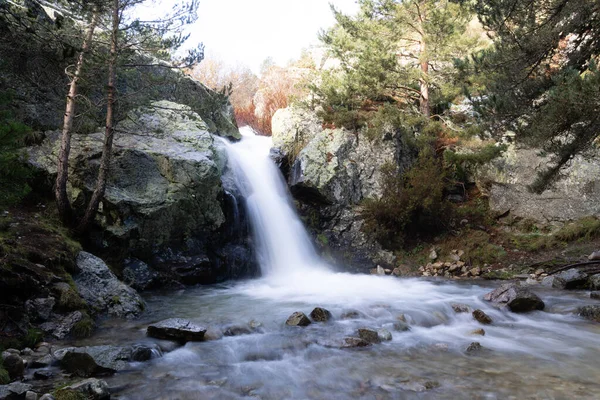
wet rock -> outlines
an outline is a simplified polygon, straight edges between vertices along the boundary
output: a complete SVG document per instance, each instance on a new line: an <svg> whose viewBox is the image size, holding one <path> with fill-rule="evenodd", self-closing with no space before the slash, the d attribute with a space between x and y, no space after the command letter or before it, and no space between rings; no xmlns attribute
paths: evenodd
<svg viewBox="0 0 600 400"><path fill-rule="evenodd" d="M410 327L408 323L400 321L394 323L393 327L395 331L404 332L405 332L410 330Z"/></svg>
<svg viewBox="0 0 600 400"><path fill-rule="evenodd" d="M46 395L45 393L42 397L41 396L39 400L56 400L55 397L48 393Z"/></svg>
<svg viewBox="0 0 600 400"><path fill-rule="evenodd" d="M479 322L483 324L491 324L493 321L485 312L479 309L475 309L472 313L473 318Z"/></svg>
<svg viewBox="0 0 600 400"><path fill-rule="evenodd" d="M83 299L94 309L106 312L112 316L126 318L133 318L139 316L145 307L143 300L136 291L118 280L116 276L110 270L103 260L87 252L80 252L77 258L77 264L81 271L73 277L78 290Z"/></svg>
<svg viewBox="0 0 600 400"><path fill-rule="evenodd" d="M379 329L377 332L378 337L380 341L391 341L392 339L392 334L386 329Z"/></svg>
<svg viewBox="0 0 600 400"><path fill-rule="evenodd" d="M503 285L491 292L485 295L484 299L493 303L497 307L503 308L506 307L513 312L527 312L537 310L543 310L545 306L544 302L536 295L528 290L514 283L503 284Z"/></svg>
<svg viewBox="0 0 600 400"><path fill-rule="evenodd" d="M171 318L148 326L147 331L147 335L158 339L171 340L180 342L199 341L203 340L206 329L195 324L190 321L178 318Z"/></svg>
<svg viewBox="0 0 600 400"><path fill-rule="evenodd" d="M113 373L127 369L131 358L132 348L106 345L101 346L79 347L71 347L58 350L54 352L54 356L60 363L61 367L72 373L80 366L82 373L77 375L84 377L91 376L96 373L105 372ZM90 361L90 357L93 362Z"/></svg>
<svg viewBox="0 0 600 400"><path fill-rule="evenodd" d="M353 337L347 337L343 339L341 347L344 348L349 348L366 347L371 345L371 343L361 338Z"/></svg>
<svg viewBox="0 0 600 400"><path fill-rule="evenodd" d="M366 328L361 328L359 329L358 330L358 334L360 338L368 342L373 344L382 342L380 338L377 331L372 329Z"/></svg>
<svg viewBox="0 0 600 400"><path fill-rule="evenodd" d="M89 354L77 352L69 352L61 359L61 367L67 372L79 377L89 377L95 374L98 368L98 366L93 358Z"/></svg>
<svg viewBox="0 0 600 400"><path fill-rule="evenodd" d="M3 367L8 373L11 380L16 380L22 377L25 367L25 365L21 356L13 353L9 353L5 356L3 356L3 364L2 362Z"/></svg>
<svg viewBox="0 0 600 400"><path fill-rule="evenodd" d="M482 348L481 344L478 342L473 342L467 347L466 352L469 353L474 353L480 351Z"/></svg>
<svg viewBox="0 0 600 400"><path fill-rule="evenodd" d="M38 400L38 394L32 391L27 391L25 394L25 400Z"/></svg>
<svg viewBox="0 0 600 400"><path fill-rule="evenodd" d="M332 313L325 309L320 307L317 307L310 312L310 317L316 322L325 322L329 321L332 317Z"/></svg>
<svg viewBox="0 0 600 400"><path fill-rule="evenodd" d="M364 314L359 311L355 310L348 310L343 312L340 316L340 319L345 320L355 319L359 319L364 317Z"/></svg>
<svg viewBox="0 0 600 400"><path fill-rule="evenodd" d="M26 310L33 320L38 321L47 321L50 317L55 304L55 297L49 297L47 298L40 298L29 300L25 303Z"/></svg>
<svg viewBox="0 0 600 400"><path fill-rule="evenodd" d="M459 303L452 303L451 306L452 308L455 313L466 313L470 312L471 308L468 305Z"/></svg>
<svg viewBox="0 0 600 400"><path fill-rule="evenodd" d="M590 298L595 299L596 299L600 300L600 292L596 291L595 292L591 292L590 294Z"/></svg>
<svg viewBox="0 0 600 400"><path fill-rule="evenodd" d="M158 345L150 345L140 344L133 346L131 353L130 360L136 362L143 362L148 361L156 357L162 357L162 351Z"/></svg>
<svg viewBox="0 0 600 400"><path fill-rule="evenodd" d="M36 370L34 373L34 378L40 380L47 380L53 377L54 375L54 373L52 371L48 370Z"/></svg>
<svg viewBox="0 0 600 400"><path fill-rule="evenodd" d="M41 356L32 358L28 365L32 368L44 368L49 366L53 364L56 360L53 355L49 354L48 354Z"/></svg>
<svg viewBox="0 0 600 400"><path fill-rule="evenodd" d="M83 394L87 399L100 400L106 399L110 399L110 393L108 385L105 381L93 378L90 378L85 380L66 387L61 390L67 390L77 392Z"/></svg>
<svg viewBox="0 0 600 400"><path fill-rule="evenodd" d="M566 285L566 284L565 280L557 276L547 276L542 279L541 284L543 286L559 289L564 289Z"/></svg>
<svg viewBox="0 0 600 400"><path fill-rule="evenodd" d="M300 312L295 312L287 319L286 324L286 325L293 326L303 326L301 327L307 326L312 323L311 322L310 320L304 313Z"/></svg>
<svg viewBox="0 0 600 400"><path fill-rule="evenodd" d="M485 334L485 330L481 328L479 329L477 329L470 332L471 335L479 335L484 336Z"/></svg>
<svg viewBox="0 0 600 400"><path fill-rule="evenodd" d="M222 335L227 336L237 336L251 334L261 332L262 324L256 321L251 321L247 324L240 324L230 325L226 327L222 330ZM205 341L206 339L206 335L205 333Z"/></svg>
<svg viewBox="0 0 600 400"><path fill-rule="evenodd" d="M600 250L592 252L588 257L588 260L593 261L600 260Z"/></svg>
<svg viewBox="0 0 600 400"><path fill-rule="evenodd" d="M32 385L27 384L20 382L14 382L7 385L0 385L0 399L20 399L24 398L26 393L32 389Z"/></svg>
<svg viewBox="0 0 600 400"><path fill-rule="evenodd" d="M203 340L205 341L209 341L218 340L222 339L224 335L222 330L220 328L216 327L208 327Z"/></svg>
<svg viewBox="0 0 600 400"><path fill-rule="evenodd" d="M123 271L123 282L136 290L143 291L153 288L159 285L159 274L150 268L146 263L134 258L126 259Z"/></svg>
<svg viewBox="0 0 600 400"><path fill-rule="evenodd" d="M585 287L587 283L588 279L588 275L575 268L573 268L568 270L559 272L553 276L563 279L565 283L564 289L581 289Z"/></svg>
<svg viewBox="0 0 600 400"><path fill-rule="evenodd" d="M577 313L582 317L586 319L600 323L600 305L588 305L590 306L585 306L578 308Z"/></svg>

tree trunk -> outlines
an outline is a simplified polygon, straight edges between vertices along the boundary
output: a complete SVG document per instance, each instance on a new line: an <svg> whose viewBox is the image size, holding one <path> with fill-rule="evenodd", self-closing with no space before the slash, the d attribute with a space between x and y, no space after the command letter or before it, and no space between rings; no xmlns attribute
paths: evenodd
<svg viewBox="0 0 600 400"><path fill-rule="evenodd" d="M67 95L62 134L57 166L57 176L55 186L55 195L59 216L63 223L68 224L71 222L72 212L66 189L68 178L68 166L71 144L71 137L76 105L75 100L77 93L77 86L81 76L86 55L89 51L93 39L93 35L99 19L99 11L95 8L91 22L88 28L83 42L82 49L78 57L74 74L69 86L69 91Z"/></svg>
<svg viewBox="0 0 600 400"><path fill-rule="evenodd" d="M421 114L428 119L430 116L429 93L429 59L426 39L425 34L424 24L427 19L427 8L425 2L421 2L418 8L419 20L419 32L420 36L419 53L419 58L421 73L421 77L419 81L420 87L420 96L419 107Z"/></svg>
<svg viewBox="0 0 600 400"><path fill-rule="evenodd" d="M77 229L79 233L85 232L94 220L101 200L104 195L109 171L114 133L113 125L114 121L114 108L116 97L115 83L116 79L117 49L118 32L120 20L119 16L120 0L113 0L111 40L111 45L108 69L107 102L106 121L105 135L98 176L95 189L92 196L85 213Z"/></svg>

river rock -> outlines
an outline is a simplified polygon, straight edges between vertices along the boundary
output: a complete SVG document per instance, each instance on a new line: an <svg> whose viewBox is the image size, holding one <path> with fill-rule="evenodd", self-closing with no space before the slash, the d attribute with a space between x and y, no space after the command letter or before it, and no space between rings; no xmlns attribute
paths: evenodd
<svg viewBox="0 0 600 400"><path fill-rule="evenodd" d="M485 312L479 309L475 309L472 313L473 318L479 322L483 324L491 324L493 321Z"/></svg>
<svg viewBox="0 0 600 400"><path fill-rule="evenodd" d="M594 290L600 290L600 274L594 274L589 277L588 282L589 289Z"/></svg>
<svg viewBox="0 0 600 400"><path fill-rule="evenodd" d="M482 348L481 344L478 342L473 342L467 347L466 352L469 353L473 353L481 350Z"/></svg>
<svg viewBox="0 0 600 400"><path fill-rule="evenodd" d="M105 381L94 378L90 378L85 380L71 385L61 390L67 390L77 392L83 394L87 399L96 400L110 399L110 393L108 385Z"/></svg>
<svg viewBox="0 0 600 400"><path fill-rule="evenodd" d="M340 319L344 320L359 319L363 318L365 317L363 313L357 310L346 310L340 315Z"/></svg>
<svg viewBox="0 0 600 400"><path fill-rule="evenodd" d="M188 320L177 318L171 318L148 326L147 331L147 335L158 339L171 340L179 342L199 341L203 340L206 329L195 324Z"/></svg>
<svg viewBox="0 0 600 400"><path fill-rule="evenodd" d="M143 300L136 291L118 280L116 276L110 270L103 260L89 253L81 251L77 257L77 264L81 271L73 277L78 290L83 299L94 309L106 312L111 316L129 318L133 318L139 316L145 307Z"/></svg>
<svg viewBox="0 0 600 400"><path fill-rule="evenodd" d="M596 299L600 300L600 291L595 291L590 293L590 298L595 299Z"/></svg>
<svg viewBox="0 0 600 400"><path fill-rule="evenodd" d="M74 371L80 368L82 372L79 376L85 377L90 376L96 373L105 372L113 373L127 369L131 359L132 347L104 345L99 346L79 347L71 347L58 350L54 352L54 357L59 361L61 366L70 372L75 373Z"/></svg>
<svg viewBox="0 0 600 400"><path fill-rule="evenodd" d="M362 347L366 347L371 345L371 343L361 338L353 337L347 337L343 339L341 346L343 348L351 348Z"/></svg>
<svg viewBox="0 0 600 400"><path fill-rule="evenodd" d="M310 316L314 322L325 322L329 321L332 317L332 313L325 309L320 307L315 307L310 314Z"/></svg>
<svg viewBox="0 0 600 400"><path fill-rule="evenodd" d="M587 285L588 281L588 275L576 268L573 268L568 270L560 272L554 275L558 278L562 279L565 283L564 289L582 289Z"/></svg>
<svg viewBox="0 0 600 400"><path fill-rule="evenodd" d="M142 291L150 289L159 285L159 274L153 270L144 262L134 258L125 260L123 271L123 282L130 286L136 290Z"/></svg>
<svg viewBox="0 0 600 400"><path fill-rule="evenodd" d="M589 306L585 306L578 308L578 314L582 317L586 319L600 323L600 305L587 305Z"/></svg>
<svg viewBox="0 0 600 400"><path fill-rule="evenodd" d="M35 392L31 391L27 391L25 394L25 400L38 400L38 394Z"/></svg>
<svg viewBox="0 0 600 400"><path fill-rule="evenodd" d="M466 313L470 312L471 308L468 305L464 304L456 303L452 303L451 306L454 312L457 313Z"/></svg>
<svg viewBox="0 0 600 400"><path fill-rule="evenodd" d="M543 310L545 306L544 302L536 295L528 290L514 283L502 284L499 288L498 288L484 296L484 299L493 303L496 307L507 308L513 312L525 312L537 310Z"/></svg>
<svg viewBox="0 0 600 400"><path fill-rule="evenodd" d="M156 357L162 357L162 352L161 347L155 344L149 345L143 344L139 344L133 346L130 357L131 361L138 362L143 362L148 361Z"/></svg>
<svg viewBox="0 0 600 400"><path fill-rule="evenodd" d="M485 334L485 330L481 328L479 329L477 329L470 332L471 335L479 335L484 336Z"/></svg>
<svg viewBox="0 0 600 400"><path fill-rule="evenodd" d="M391 341L392 339L392 334L386 329L379 329L377 332L378 337L380 340L381 341Z"/></svg>
<svg viewBox="0 0 600 400"><path fill-rule="evenodd" d="M393 325L394 330L396 331L403 332L410 331L410 327L408 323L402 321L398 321L393 324Z"/></svg>
<svg viewBox="0 0 600 400"><path fill-rule="evenodd" d="M54 376L54 373L50 370L39 369L34 372L34 378L40 380L48 380Z"/></svg>
<svg viewBox="0 0 600 400"><path fill-rule="evenodd" d="M20 399L24 398L25 394L32 389L32 385L20 382L14 382L7 385L0 385L0 399Z"/></svg>
<svg viewBox="0 0 600 400"><path fill-rule="evenodd" d="M544 277L541 282L542 287L543 286L550 287L558 289L564 289L566 285L566 284L565 280L557 276L552 275L550 276Z"/></svg>
<svg viewBox="0 0 600 400"><path fill-rule="evenodd" d="M286 324L286 325L293 326L307 326L312 323L311 322L310 320L304 313L300 312L295 312L287 319Z"/></svg>
<svg viewBox="0 0 600 400"><path fill-rule="evenodd" d="M358 336L362 339L370 343L380 343L381 341L377 331L369 328L361 328L359 329L358 330Z"/></svg>
<svg viewBox="0 0 600 400"><path fill-rule="evenodd" d="M3 356L3 360L2 364L3 368L7 371L11 380L16 380L22 377L25 367L23 360L20 355L11 353L10 353L5 356Z"/></svg>
<svg viewBox="0 0 600 400"><path fill-rule="evenodd" d="M69 352L64 355L61 361L61 367L67 372L79 377L89 377L93 375L98 370L98 366L93 358L89 354L81 352Z"/></svg>

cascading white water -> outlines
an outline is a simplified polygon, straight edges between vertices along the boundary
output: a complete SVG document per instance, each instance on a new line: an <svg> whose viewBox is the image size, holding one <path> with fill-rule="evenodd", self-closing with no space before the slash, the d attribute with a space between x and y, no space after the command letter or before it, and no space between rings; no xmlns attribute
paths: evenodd
<svg viewBox="0 0 600 400"><path fill-rule="evenodd" d="M229 157L230 166L234 171L238 186L247 203L247 207L256 241L256 249L263 276L281 276L285 274L303 272L323 268L304 227L295 212L284 180L269 155L272 144L271 138L256 135L250 128L244 127L240 129L243 139L238 143L226 144Z"/></svg>

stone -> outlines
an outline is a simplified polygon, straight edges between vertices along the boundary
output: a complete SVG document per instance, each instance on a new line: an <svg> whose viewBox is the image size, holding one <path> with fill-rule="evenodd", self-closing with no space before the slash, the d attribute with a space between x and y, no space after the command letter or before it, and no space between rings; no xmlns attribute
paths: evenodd
<svg viewBox="0 0 600 400"><path fill-rule="evenodd" d="M353 337L347 337L343 339L341 347L344 348L349 348L366 347L371 345L371 343L361 338Z"/></svg>
<svg viewBox="0 0 600 400"><path fill-rule="evenodd" d="M56 400L51 394L47 393L48 394L44 394L42 397L41 396L39 400Z"/></svg>
<svg viewBox="0 0 600 400"><path fill-rule="evenodd" d="M454 312L457 313L466 313L470 312L471 308L468 305L464 304L456 303L452 303L451 306Z"/></svg>
<svg viewBox="0 0 600 400"><path fill-rule="evenodd" d="M125 260L122 276L123 276L123 282L136 290L142 291L154 288L160 284L159 279L159 274L150 268L146 263L134 258Z"/></svg>
<svg viewBox="0 0 600 400"><path fill-rule="evenodd" d="M377 331L369 328L361 328L359 329L358 330L358 336L362 339L368 342L373 344L382 342L379 336Z"/></svg>
<svg viewBox="0 0 600 400"><path fill-rule="evenodd" d="M28 313L34 320L39 321L47 321L50 317L54 307L56 301L54 297L50 297L46 298L40 298L29 300L24 304Z"/></svg>
<svg viewBox="0 0 600 400"><path fill-rule="evenodd" d="M3 360L2 364L3 368L7 371L11 380L16 380L22 378L25 367L23 360L20 355L10 353L5 356L3 356Z"/></svg>
<svg viewBox="0 0 600 400"><path fill-rule="evenodd" d="M588 257L588 260L593 261L600 260L600 250L592 252Z"/></svg>
<svg viewBox="0 0 600 400"><path fill-rule="evenodd" d="M485 312L479 309L475 309L472 313L473 318L479 322L483 324L491 324L493 321Z"/></svg>
<svg viewBox="0 0 600 400"><path fill-rule="evenodd" d="M156 344L152 345L139 344L133 346L131 353L130 360L136 362L143 362L148 361L154 358L162 356L162 351L160 347Z"/></svg>
<svg viewBox="0 0 600 400"><path fill-rule="evenodd" d="M469 353L473 353L481 350L482 348L481 344L478 342L473 342L467 347L466 352Z"/></svg>
<svg viewBox="0 0 600 400"><path fill-rule="evenodd" d="M60 363L62 368L67 372L79 377L89 377L95 374L98 369L98 366L93 358L89 354L81 352L69 352L65 354Z"/></svg>
<svg viewBox="0 0 600 400"><path fill-rule="evenodd" d="M593 274L595 275L591 275L588 280L588 288L592 290L600 290L600 274Z"/></svg>
<svg viewBox="0 0 600 400"><path fill-rule="evenodd" d="M406 322L398 321L393 324L393 328L395 331L402 332L410 331L410 327Z"/></svg>
<svg viewBox="0 0 600 400"><path fill-rule="evenodd" d="M325 322L329 321L332 317L332 313L325 309L320 307L315 307L310 314L310 316L314 322Z"/></svg>
<svg viewBox="0 0 600 400"><path fill-rule="evenodd" d="M118 280L116 276L110 270L103 260L89 253L82 251L77 257L77 264L81 271L73 277L79 293L84 300L94 309L105 312L112 316L123 318L134 318L140 315L145 306L144 301L136 291Z"/></svg>
<svg viewBox="0 0 600 400"><path fill-rule="evenodd" d="M310 325L311 323L310 319L303 313L301 312L295 312L286 320L286 325L291 326L302 326L302 327Z"/></svg>
<svg viewBox="0 0 600 400"><path fill-rule="evenodd" d="M438 257L438 255L435 249L432 248L429 254L429 259L432 260L436 260Z"/></svg>
<svg viewBox="0 0 600 400"><path fill-rule="evenodd" d="M545 273L545 270L540 268L541 269L537 269L534 273L535 275L539 276Z"/></svg>
<svg viewBox="0 0 600 400"><path fill-rule="evenodd" d="M0 399L21 399L25 397L26 393L32 389L32 385L20 382L15 382L5 385L0 385Z"/></svg>
<svg viewBox="0 0 600 400"><path fill-rule="evenodd" d="M25 394L25 400L38 400L38 394L32 391L27 391Z"/></svg>
<svg viewBox="0 0 600 400"><path fill-rule="evenodd" d="M392 334L386 329L379 329L378 331L377 329L377 334L380 341L391 341L392 339Z"/></svg>
<svg viewBox="0 0 600 400"><path fill-rule="evenodd" d="M595 299L596 299L600 300L600 293L599 291L595 291L590 293L590 298Z"/></svg>
<svg viewBox="0 0 600 400"><path fill-rule="evenodd" d="M398 277L403 275L402 270L401 268L397 267L392 270L392 275L397 276L398 276Z"/></svg>
<svg viewBox="0 0 600 400"><path fill-rule="evenodd" d="M485 330L481 328L479 329L477 329L470 332L471 335L479 335L484 336L485 334Z"/></svg>
<svg viewBox="0 0 600 400"><path fill-rule="evenodd" d="M384 268L379 265L377 265L376 270L376 275L381 275L379 276L386 275L385 270Z"/></svg>
<svg viewBox="0 0 600 400"><path fill-rule="evenodd" d="M553 275L561 279L565 282L564 289L581 289L585 288L588 282L588 274L581 271L576 268L572 268Z"/></svg>
<svg viewBox="0 0 600 400"><path fill-rule="evenodd" d="M206 341L210 341L222 339L224 335L222 330L220 328L213 326L209 326L206 331L203 340Z"/></svg>
<svg viewBox="0 0 600 400"><path fill-rule="evenodd" d="M188 320L177 318L171 318L148 326L147 331L147 335L154 338L180 342L199 341L203 340L206 329L195 324Z"/></svg>
<svg viewBox="0 0 600 400"><path fill-rule="evenodd" d="M61 349L54 352L54 356L60 363L63 368L65 368L66 363L73 360L73 366L82 365L86 368L81 368L85 371L91 371L92 374L96 373L107 372L111 373L121 371L128 368L131 359L132 347L126 346L122 346L100 345L101 346L78 347L70 347ZM86 356L90 357L97 366L93 371L92 364ZM69 355L67 361L64 360L67 355Z"/></svg>
<svg viewBox="0 0 600 400"><path fill-rule="evenodd" d="M498 288L484 296L484 300L492 302L496 307L503 308L507 308L513 312L527 312L537 310L543 310L545 306L544 302L535 294L524 288L514 283L508 283L502 285Z"/></svg>
<svg viewBox="0 0 600 400"><path fill-rule="evenodd" d="M66 387L65 389L70 390L81 393L87 397L85 398L96 400L110 399L110 393L108 385L105 381L94 378L90 378L85 380L71 385Z"/></svg>
<svg viewBox="0 0 600 400"><path fill-rule="evenodd" d="M40 369L41 370L36 370L34 373L34 378L40 380L47 380L53 377L54 375L53 371Z"/></svg>
<svg viewBox="0 0 600 400"><path fill-rule="evenodd" d="M557 276L551 275L552 276L547 276L542 279L541 284L543 286L559 289L564 289L566 284L565 280Z"/></svg>
<svg viewBox="0 0 600 400"><path fill-rule="evenodd" d="M61 340L67 337L71 332L76 324L83 319L83 314L79 311L74 311L66 315L54 315L51 320L44 323L39 326L45 332L50 334L56 338Z"/></svg>
<svg viewBox="0 0 600 400"><path fill-rule="evenodd" d="M579 307L577 311L580 316L586 319L600 323L600 305L589 305L587 306Z"/></svg>

